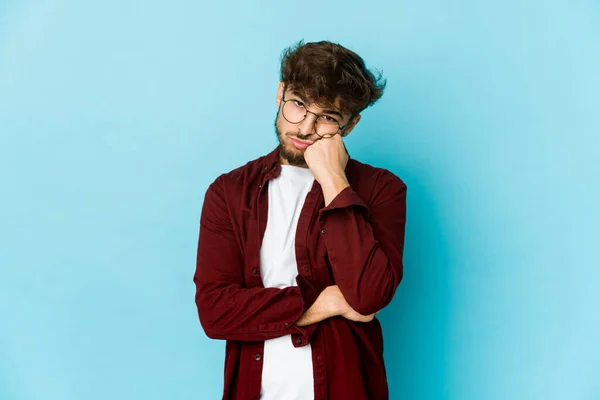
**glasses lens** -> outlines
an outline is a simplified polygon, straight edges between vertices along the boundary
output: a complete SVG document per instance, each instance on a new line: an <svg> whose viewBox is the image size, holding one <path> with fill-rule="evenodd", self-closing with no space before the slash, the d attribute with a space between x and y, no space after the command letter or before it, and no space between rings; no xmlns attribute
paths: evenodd
<svg viewBox="0 0 600 400"><path fill-rule="evenodd" d="M335 135L339 129L339 125L336 121L325 116L322 116L317 119L317 121L315 129L317 134L321 136L328 136Z"/></svg>
<svg viewBox="0 0 600 400"><path fill-rule="evenodd" d="M284 103L282 112L285 119L292 123L298 123L304 120L306 114L306 110L304 106L293 100L289 100Z"/></svg>

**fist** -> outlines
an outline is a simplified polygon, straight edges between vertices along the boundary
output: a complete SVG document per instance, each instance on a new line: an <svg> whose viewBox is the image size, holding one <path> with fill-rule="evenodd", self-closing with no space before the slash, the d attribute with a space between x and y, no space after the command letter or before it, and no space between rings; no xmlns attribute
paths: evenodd
<svg viewBox="0 0 600 400"><path fill-rule="evenodd" d="M306 162L318 182L322 184L331 174L339 176L344 173L349 157L342 139L341 135L336 135L330 138L319 139L305 149L304 156Z"/></svg>

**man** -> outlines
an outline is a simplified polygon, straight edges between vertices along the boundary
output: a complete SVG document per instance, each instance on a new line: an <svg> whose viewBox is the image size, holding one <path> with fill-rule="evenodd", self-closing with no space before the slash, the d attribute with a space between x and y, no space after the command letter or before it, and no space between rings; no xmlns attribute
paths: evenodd
<svg viewBox="0 0 600 400"><path fill-rule="evenodd" d="M374 315L391 301L401 279L406 207L406 184L388 170L371 166L350 158L341 139L350 133L361 118L360 112L377 101L382 96L385 85L367 69L361 57L340 45L325 41L305 44L301 41L283 52L280 83L277 91L275 129L279 143L273 151L217 178L206 191L201 217L196 271L194 277L200 322L208 337L226 340L225 370L223 399L303 400L308 399L388 399L388 391L383 355L383 342L380 324Z"/></svg>

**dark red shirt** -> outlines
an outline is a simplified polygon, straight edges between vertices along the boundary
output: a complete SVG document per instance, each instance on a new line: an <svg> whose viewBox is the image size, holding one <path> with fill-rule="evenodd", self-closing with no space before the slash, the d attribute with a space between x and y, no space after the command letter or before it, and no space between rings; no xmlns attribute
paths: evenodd
<svg viewBox="0 0 600 400"><path fill-rule="evenodd" d="M404 182L390 171L349 159L345 171L350 186L343 189L325 208L322 188L316 179L306 198L298 222L295 237L295 250L298 269L297 286L282 288L264 288L260 272L260 249L267 222L268 182L280 174L279 145L272 152L230 172L220 175L209 187L205 195L201 216L196 270L194 276L196 287L195 299L201 324L208 338L227 340L224 368L224 399L260 399L264 340L291 334L291 339L296 347L312 344L315 400L334 399L389 399L383 353L383 341L381 327L377 317L368 323L354 322L339 316L303 328L294 325L326 286L337 285L351 307L363 315L375 313L389 304L402 277L407 188Z"/></svg>

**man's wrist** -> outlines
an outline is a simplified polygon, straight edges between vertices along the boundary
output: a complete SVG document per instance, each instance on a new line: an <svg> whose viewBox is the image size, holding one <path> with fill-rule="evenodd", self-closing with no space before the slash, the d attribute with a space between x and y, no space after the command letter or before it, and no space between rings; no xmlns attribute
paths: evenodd
<svg viewBox="0 0 600 400"><path fill-rule="evenodd" d="M345 176L335 176L330 178L326 181L321 184L325 202L325 206L328 206L335 197L342 191L347 187L350 186Z"/></svg>

